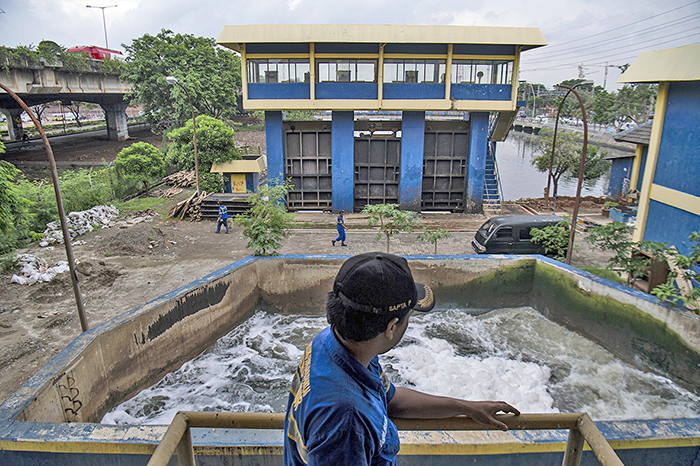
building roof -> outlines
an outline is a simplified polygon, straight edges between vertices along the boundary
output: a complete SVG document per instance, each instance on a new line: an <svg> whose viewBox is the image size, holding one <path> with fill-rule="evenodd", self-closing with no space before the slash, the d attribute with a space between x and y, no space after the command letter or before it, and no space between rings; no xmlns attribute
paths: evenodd
<svg viewBox="0 0 700 466"><path fill-rule="evenodd" d="M297 24L293 25L233 25L225 26L216 42L240 52L242 44L251 43L384 43L459 44L518 45L524 50L548 45L539 28L464 26L402 25L328 25Z"/></svg>
<svg viewBox="0 0 700 466"><path fill-rule="evenodd" d="M242 160L233 160L219 164L213 163L210 172L213 173L258 173L262 172L267 168L266 161L266 156L263 155L254 159Z"/></svg>
<svg viewBox="0 0 700 466"><path fill-rule="evenodd" d="M653 119L648 122L630 129L613 136L613 139L618 142L627 142L637 144L649 145L650 141Z"/></svg>
<svg viewBox="0 0 700 466"><path fill-rule="evenodd" d="M649 83L673 81L693 81L700 80L700 44L683 47L642 53L622 75L617 81L621 83Z"/></svg>

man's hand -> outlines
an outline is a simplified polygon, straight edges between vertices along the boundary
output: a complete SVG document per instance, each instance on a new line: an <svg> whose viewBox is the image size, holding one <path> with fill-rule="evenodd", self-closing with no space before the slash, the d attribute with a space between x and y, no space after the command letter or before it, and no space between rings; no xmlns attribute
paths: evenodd
<svg viewBox="0 0 700 466"><path fill-rule="evenodd" d="M519 410L509 404L502 401L471 401L459 400L465 405L466 411L466 416L479 423L496 427L501 430L505 431L508 430L506 424L497 420L493 417L497 412L512 413L516 415L520 414Z"/></svg>

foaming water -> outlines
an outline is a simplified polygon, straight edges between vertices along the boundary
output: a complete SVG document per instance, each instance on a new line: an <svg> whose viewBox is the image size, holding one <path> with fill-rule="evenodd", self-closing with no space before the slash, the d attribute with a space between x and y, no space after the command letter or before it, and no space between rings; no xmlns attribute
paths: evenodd
<svg viewBox="0 0 700 466"><path fill-rule="evenodd" d="M461 309L413 316L401 344L379 358L393 383L431 393L475 400L494 399L508 401L523 412L587 412L596 420L700 417L700 397L680 388L668 379L638 370L620 361L599 346L545 318L532 308L499 309L478 316ZM222 338L211 348L105 415L102 422L106 424L169 424L177 411L284 412L291 378L306 345L327 325L325 317L287 316L257 312L254 316Z"/></svg>

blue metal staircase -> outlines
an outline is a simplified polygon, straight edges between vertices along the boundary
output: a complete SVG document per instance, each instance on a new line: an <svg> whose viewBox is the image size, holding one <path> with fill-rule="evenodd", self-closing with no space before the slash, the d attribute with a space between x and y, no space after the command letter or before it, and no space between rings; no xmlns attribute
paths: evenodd
<svg viewBox="0 0 700 466"><path fill-rule="evenodd" d="M501 186L495 154L495 143L492 139L493 132L498 123L499 113L491 116L489 127L489 138L487 146L487 153L485 163L485 179L483 197L483 210L485 215L489 217L501 215L502 211Z"/></svg>

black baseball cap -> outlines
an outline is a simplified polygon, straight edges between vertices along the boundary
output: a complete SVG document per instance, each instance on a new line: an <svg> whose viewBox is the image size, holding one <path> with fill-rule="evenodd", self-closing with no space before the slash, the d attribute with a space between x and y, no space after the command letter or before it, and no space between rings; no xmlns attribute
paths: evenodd
<svg viewBox="0 0 700 466"><path fill-rule="evenodd" d="M378 314L393 313L405 309L412 309L422 312L429 312L435 305L432 289L426 285L415 282L407 262L405 258L395 255L378 252L373 252L354 256L344 262L336 277L333 290L341 299L345 305L357 310Z"/></svg>

